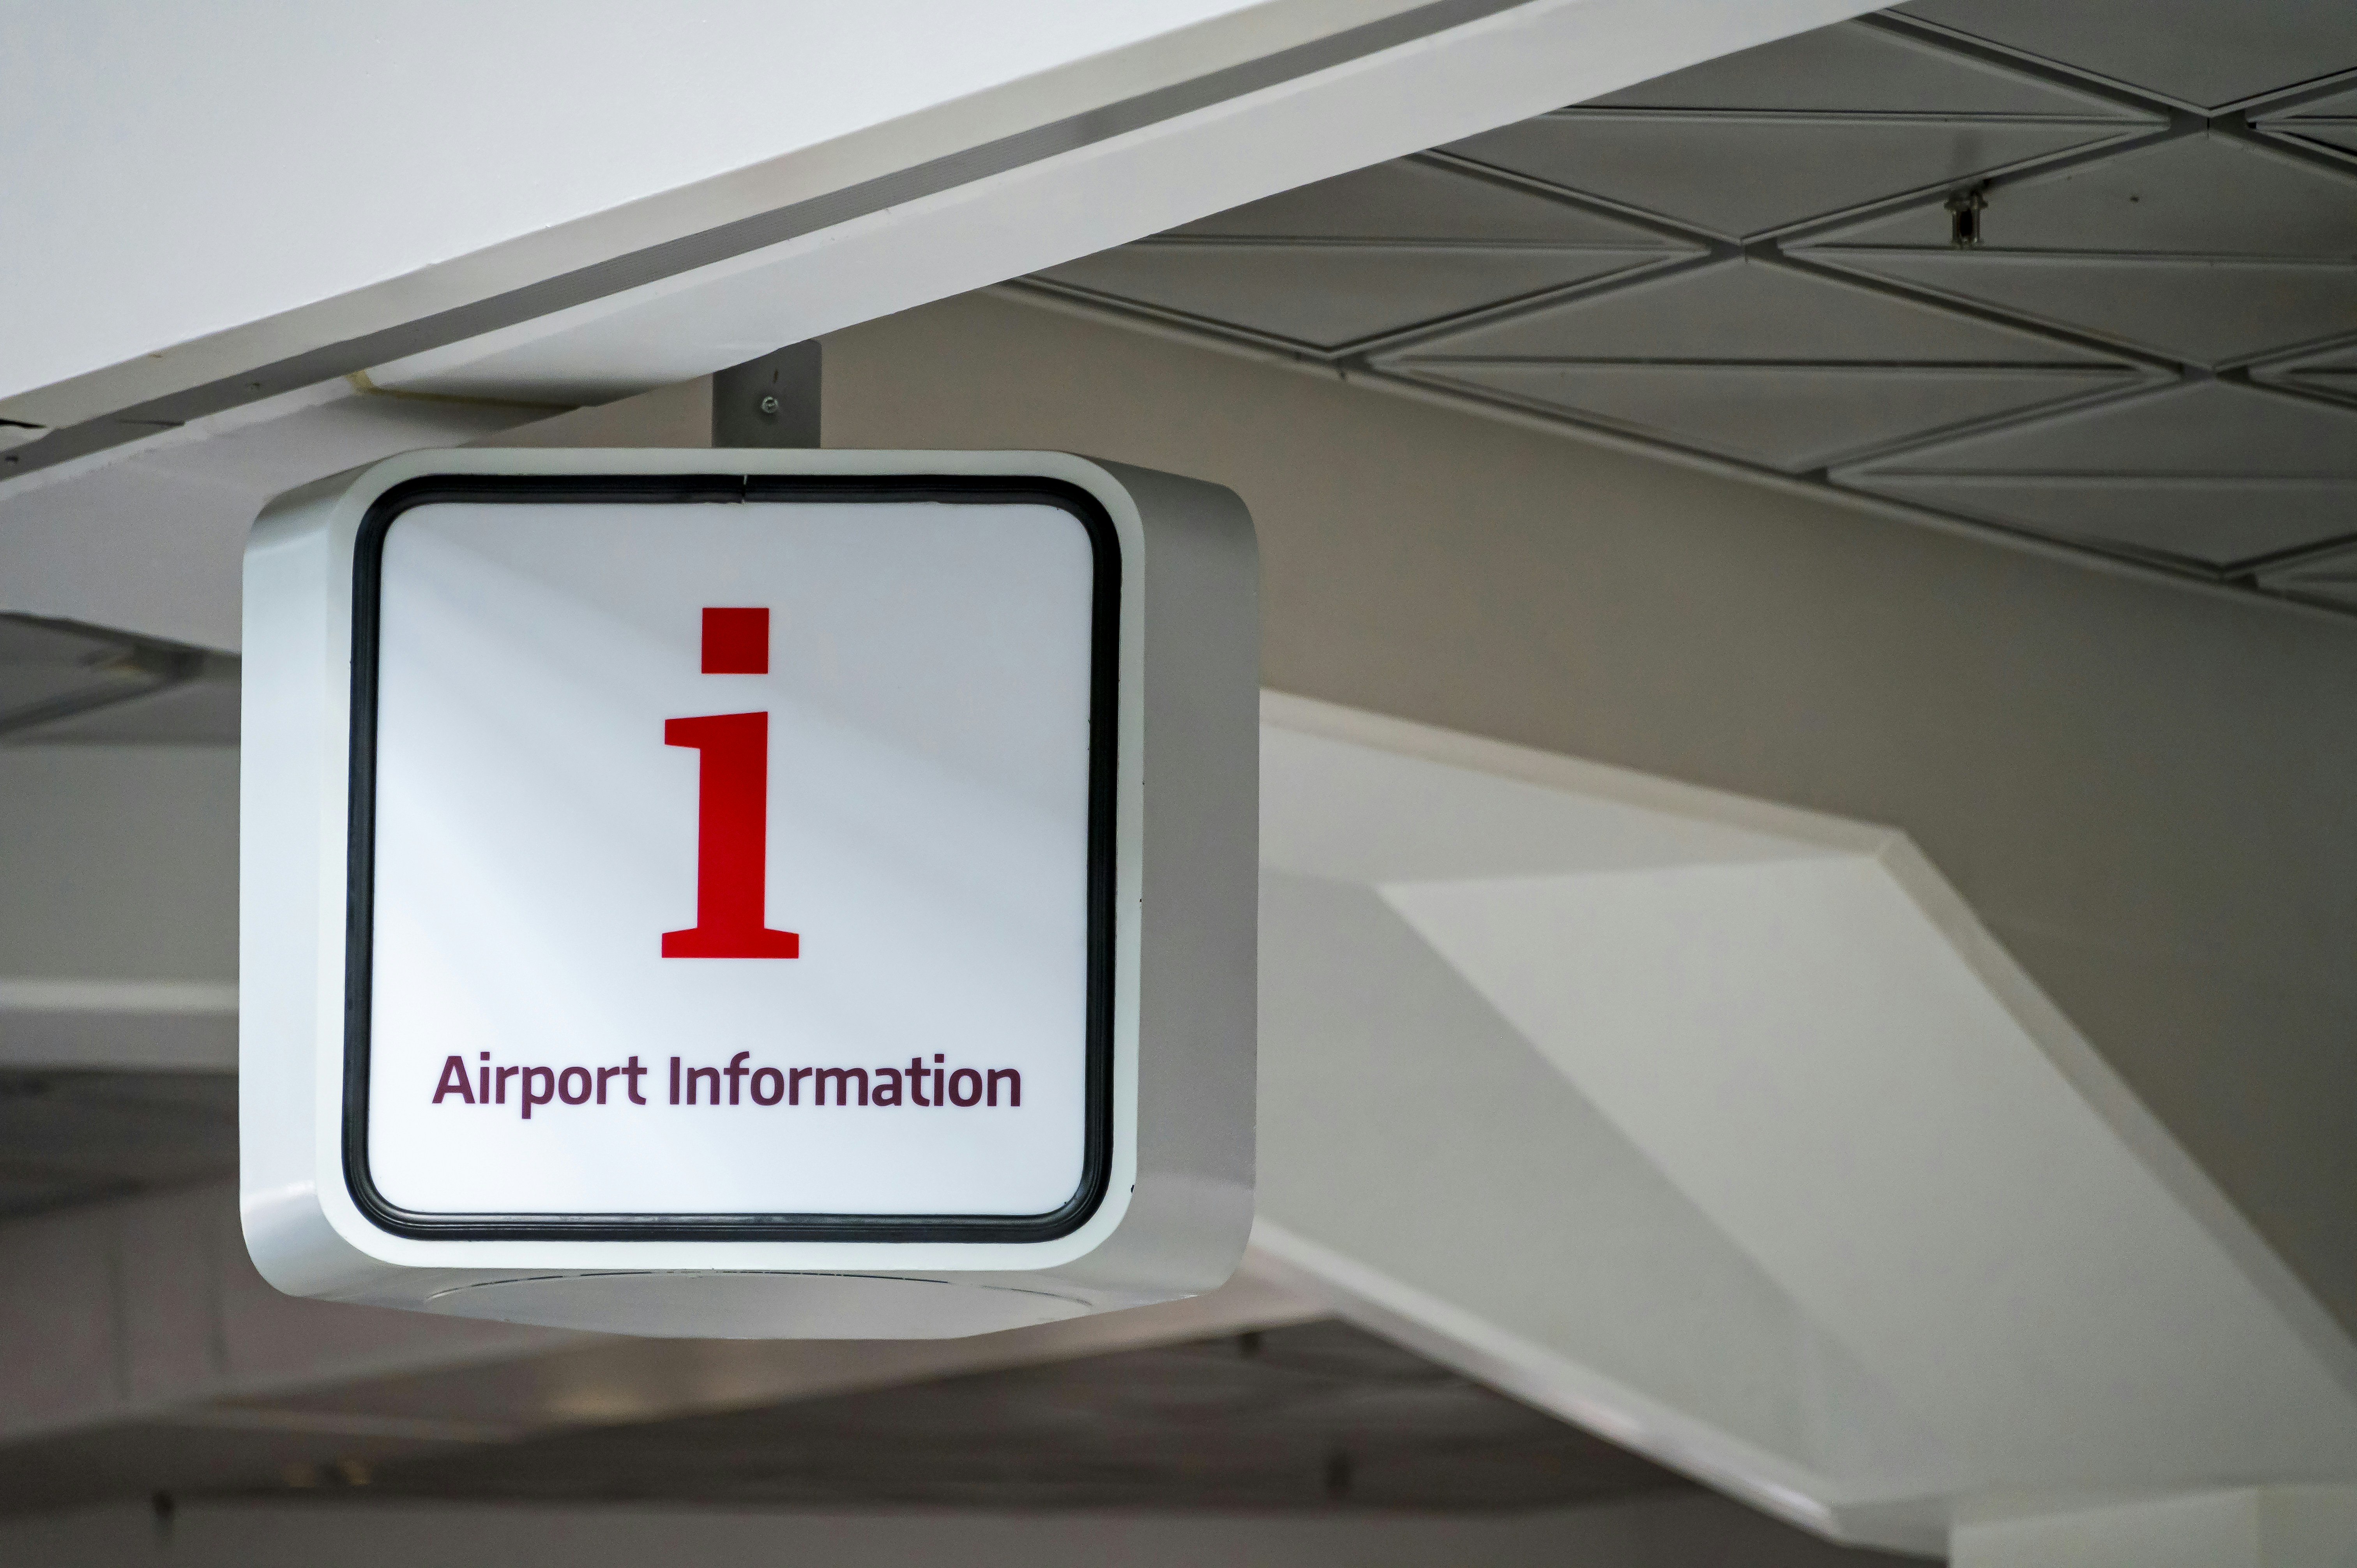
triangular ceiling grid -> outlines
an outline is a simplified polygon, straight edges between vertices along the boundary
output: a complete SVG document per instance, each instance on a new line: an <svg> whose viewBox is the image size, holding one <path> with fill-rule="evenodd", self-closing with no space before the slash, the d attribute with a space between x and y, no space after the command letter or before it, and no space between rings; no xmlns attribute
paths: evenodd
<svg viewBox="0 0 2357 1568"><path fill-rule="evenodd" d="M2064 69L2080 71L2193 109L2218 110L2295 88L2357 61L2357 10L2340 0L2242 0L2223 5L2212 0L1912 0L1897 12Z"/></svg>
<svg viewBox="0 0 2357 1568"><path fill-rule="evenodd" d="M2357 413L2251 387L2206 381L1927 446L1857 466L1835 475L1842 484L2043 532L2199 563L2220 570L2345 534L2357 516Z"/></svg>
<svg viewBox="0 0 2357 1568"><path fill-rule="evenodd" d="M2110 357L2029 330L1770 263L1738 259L1524 311L1424 340L1389 358L1401 364L1439 358L1680 360L1696 362L1856 362L1870 364L2078 365L2114 363Z"/></svg>
<svg viewBox="0 0 2357 1568"><path fill-rule="evenodd" d="M1688 260L1703 252L1693 242L1513 183L1412 157L1366 168L1214 215L1154 239L1076 261L1038 274L1046 282L1098 297L1300 348L1335 353L1416 327L1523 298Z"/></svg>
<svg viewBox="0 0 2357 1568"><path fill-rule="evenodd" d="M1850 456L1988 419L2134 387L2136 379L2127 368L1904 368L1846 365L1701 365L1524 361L1438 362L1416 367L1417 379L1455 385L1609 424L1613 427L1789 473L1805 472Z"/></svg>
<svg viewBox="0 0 2357 1568"><path fill-rule="evenodd" d="M2140 563L2357 610L2357 592L2319 566L2295 584L2287 562L2330 554L2356 515L2357 286L2357 6L2330 0L1917 0L1916 4L1770 44L1437 150L1278 196L1049 273L1035 285L1105 309L1467 401L1654 446L1739 470L1792 477Z"/></svg>
<svg viewBox="0 0 2357 1568"><path fill-rule="evenodd" d="M2276 112L2262 112L2253 116L2254 127L2262 133L2305 149L2323 152L2328 156L2357 161L2357 86Z"/></svg>
<svg viewBox="0 0 2357 1568"><path fill-rule="evenodd" d="M1980 215L1982 245L1969 250L1953 245L1950 215L1935 204L1813 238L1792 252L1813 263L1889 280L2204 367L2232 364L2344 331L2357 317L2357 179L2244 141L2202 134L1995 188Z"/></svg>
<svg viewBox="0 0 2357 1568"><path fill-rule="evenodd" d="M2357 610L2357 541L2351 548L2305 559L2257 575L2260 585L2277 592L2331 607Z"/></svg>
<svg viewBox="0 0 2357 1568"><path fill-rule="evenodd" d="M2158 129L2160 118L1999 65L1941 50L1897 30L1847 22L1727 57L1595 102L1500 129L1450 146L1452 154L1737 240L1778 231L1867 203L1953 184Z"/></svg>
<svg viewBox="0 0 2357 1568"><path fill-rule="evenodd" d="M1287 245L1262 243L1133 246L1101 253L1039 274L1045 279L1094 295L1313 349L1334 350L1509 300L1663 263L1658 250Z"/></svg>
<svg viewBox="0 0 2357 1568"><path fill-rule="evenodd" d="M2324 352L2253 368L2252 380L2314 395L2357 401L2357 344L2347 344Z"/></svg>

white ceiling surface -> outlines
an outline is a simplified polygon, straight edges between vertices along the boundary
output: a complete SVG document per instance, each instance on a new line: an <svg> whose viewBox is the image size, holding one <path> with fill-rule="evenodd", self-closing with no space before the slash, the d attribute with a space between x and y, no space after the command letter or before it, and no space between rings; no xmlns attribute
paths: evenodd
<svg viewBox="0 0 2357 1568"><path fill-rule="evenodd" d="M154 203L109 199L130 159L98 157L66 209L17 203L17 228L45 236L16 298L41 300L42 332L68 337L10 365L3 418L82 423L0 454L0 606L234 647L233 562L220 555L274 490L355 462L687 379L808 337L1071 260L1219 209L1862 11L1866 0L1271 0L1252 5L1172 0L1110 20L1048 0L993 5L770 8L753 19L728 10L648 44L635 26L525 16L497 30L436 25L426 0L393 20L371 12L364 39L330 27L249 61L235 29L188 41L156 90L167 102L231 75L244 84L234 114L188 109L156 168L175 187ZM413 59L423 33L438 61L455 30L470 39L437 116L405 141L395 115L351 128L351 59L391 91L438 76ZM120 132L79 77L48 71L39 94L7 101L38 133L18 144L111 150ZM161 212L217 188L222 193L170 262L122 227L122 209ZM373 450L319 439L320 400L368 401ZM57 59L80 26L108 27L103 10L57 14L20 62ZM1510 259L1440 293L1438 309L1532 280ZM530 58L511 102L466 91L500 60ZM679 145L624 157L611 179L593 168L615 137ZM6 175L55 198L77 157ZM532 47L537 28L590 63L568 76ZM824 61L810 108L779 59ZM306 134L290 126L318 84L339 83ZM656 62L643 96L597 86ZM268 82L307 63L299 91L274 103ZM184 425L168 466L150 461L161 430ZM341 360L406 333L396 358ZM761 224L785 225L774 243L727 238ZM237 452L212 451L221 421L238 432ZM728 64L716 77L688 63L700 51ZM761 82L730 92L731 72L751 68ZM469 310L506 324L451 328ZM1638 262L1662 247L1633 230ZM232 221L249 198L267 211Z"/></svg>
<svg viewBox="0 0 2357 1568"><path fill-rule="evenodd" d="M1292 699L1265 703L1262 1164L1257 1255L1295 1270L1372 1326L1796 1520L1848 1540L1941 1552L1953 1513L2126 1491L2357 1477L2357 1355L1900 835Z"/></svg>
<svg viewBox="0 0 2357 1568"><path fill-rule="evenodd" d="M1924 0L1788 38L1042 272L1024 286L1388 382L1892 501L2047 542L2342 607L2357 609L2357 8L2330 0ZM1979 247L1953 245L1949 197L1978 188L1986 200Z"/></svg>
<svg viewBox="0 0 2357 1568"><path fill-rule="evenodd" d="M1570 94L1584 96L1867 8L1855 0L1528 0L1387 50L836 227L469 340L382 364L371 372L380 386L428 393L591 401L679 381L789 342L1066 261L1256 198L1514 119Z"/></svg>
<svg viewBox="0 0 2357 1568"><path fill-rule="evenodd" d="M14 319L0 382L6 416L64 424L150 395L643 247L1415 7L1416 0L1145 0L1113 7L1075 0L869 0L855 7L802 0L729 0L655 13L623 0L524 0L489 11L458 0L399 0L309 16L296 27L268 7L159 13L128 0L94 0L70 7L17 6L0 68L0 198L21 241L0 254L0 296L41 304Z"/></svg>

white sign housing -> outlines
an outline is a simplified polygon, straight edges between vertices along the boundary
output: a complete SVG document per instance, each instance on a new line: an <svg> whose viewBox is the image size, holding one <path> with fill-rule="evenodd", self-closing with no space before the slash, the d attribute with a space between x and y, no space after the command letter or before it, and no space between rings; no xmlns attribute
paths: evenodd
<svg viewBox="0 0 2357 1568"><path fill-rule="evenodd" d="M648 1333L893 1337L975 1332L1198 1292L1226 1278L1250 1226L1257 617L1250 519L1224 489L1060 455L662 451L415 453L282 499L256 524L246 571L242 1063L246 1231L258 1266L289 1292L477 1316Z"/></svg>

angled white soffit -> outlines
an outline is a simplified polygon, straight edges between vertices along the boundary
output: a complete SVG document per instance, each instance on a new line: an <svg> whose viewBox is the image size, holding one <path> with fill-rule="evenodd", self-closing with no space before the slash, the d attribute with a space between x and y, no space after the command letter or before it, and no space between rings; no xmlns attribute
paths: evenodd
<svg viewBox="0 0 2357 1568"><path fill-rule="evenodd" d="M126 124L112 119L113 93L81 105L44 61L109 59L110 6L57 10L0 65L0 134L48 153L0 170L0 201L32 243L0 260L0 295L34 302L0 360L0 604L231 646L235 619L215 605L227 575L202 567L275 490L393 451L456 440L698 375L800 339L1071 260L1243 202L1482 130L1871 8L1861 0L1177 0L1111 9L1055 0L733 7L702 19L667 15L660 38L632 17L521 12L490 31L415 0L390 18L371 10L361 38L250 38L210 27L169 48L143 22L136 67L157 76ZM434 113L352 116L355 95L394 102L435 81ZM168 134L147 121L201 91ZM210 84L242 81L233 113ZM126 134L170 156L124 153Z"/></svg>
<svg viewBox="0 0 2357 1568"><path fill-rule="evenodd" d="M1902 834L1275 695L1265 700L1260 1257L1328 1293L1372 1326L1836 1539L1942 1552L1953 1514L2012 1502L2258 1480L2357 1477L2357 1354Z"/></svg>

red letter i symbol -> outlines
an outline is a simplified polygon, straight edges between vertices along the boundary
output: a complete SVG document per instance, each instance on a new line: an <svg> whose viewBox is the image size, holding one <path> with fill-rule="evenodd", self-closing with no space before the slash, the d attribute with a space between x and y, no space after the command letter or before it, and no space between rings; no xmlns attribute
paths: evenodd
<svg viewBox="0 0 2357 1568"><path fill-rule="evenodd" d="M667 958L796 958L800 952L798 934L766 928L768 713L759 711L666 720L664 744L700 752L696 926L662 933L662 954ZM761 608L720 607L703 610L702 668L705 673L768 673L769 609Z"/></svg>

